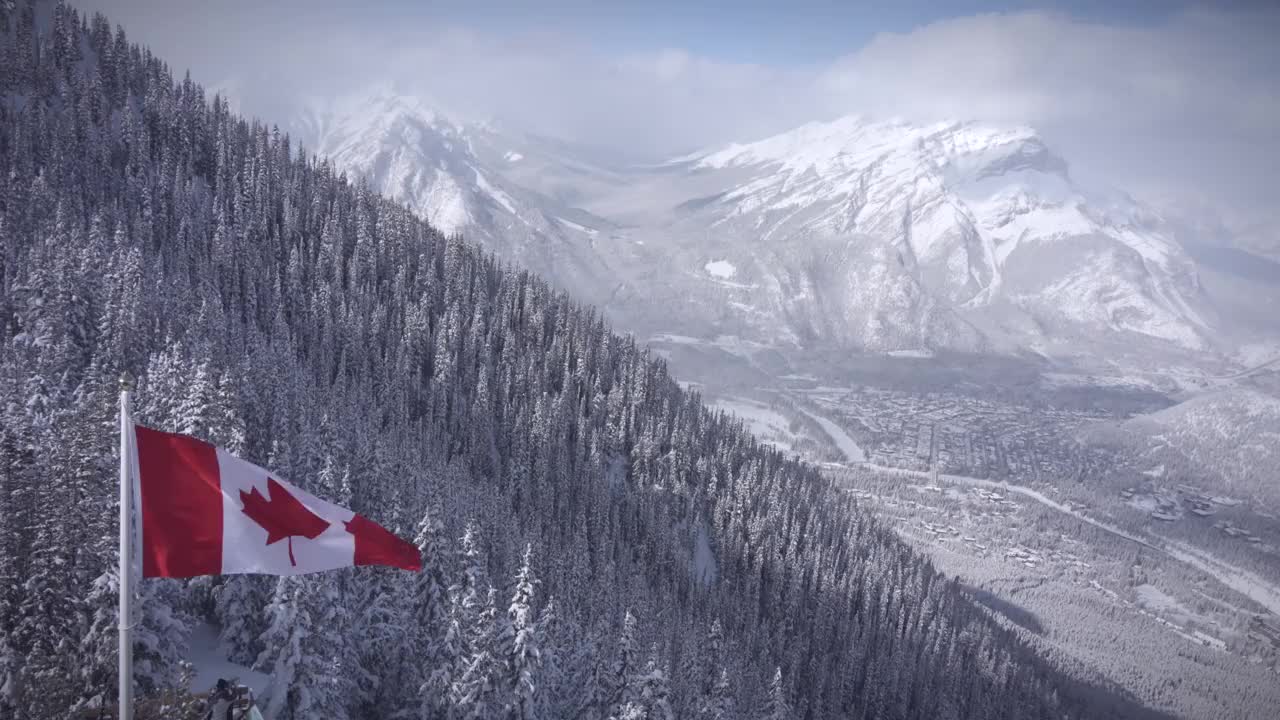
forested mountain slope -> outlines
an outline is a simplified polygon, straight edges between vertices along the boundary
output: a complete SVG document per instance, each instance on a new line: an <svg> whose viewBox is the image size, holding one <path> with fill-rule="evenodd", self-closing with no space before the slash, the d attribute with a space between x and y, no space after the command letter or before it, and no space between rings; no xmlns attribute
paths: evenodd
<svg viewBox="0 0 1280 720"><path fill-rule="evenodd" d="M282 718L1016 718L1103 717L1133 712L1060 678L932 568L811 468L771 449L676 385L661 361L537 279L436 231L403 208L345 180L273 128L238 117L99 17L89 20L62 5L0 6L0 706L0 718L55 718L111 700L115 684L115 391L121 371L138 375L138 421L208 439L419 541L427 569L420 574L367 569L282 579L248 576L141 582L136 671L141 693L151 696L179 681L187 634L198 623L216 623L230 657L274 675L269 712Z"/></svg>
<svg viewBox="0 0 1280 720"><path fill-rule="evenodd" d="M1140 470L1169 484L1188 483L1212 494L1249 500L1274 507L1280 500L1280 484L1276 477L1276 468L1280 466L1280 398L1249 387L1226 387L1198 395L1160 411L1093 428L1084 435L1089 441L1116 448L1133 455Z"/></svg>

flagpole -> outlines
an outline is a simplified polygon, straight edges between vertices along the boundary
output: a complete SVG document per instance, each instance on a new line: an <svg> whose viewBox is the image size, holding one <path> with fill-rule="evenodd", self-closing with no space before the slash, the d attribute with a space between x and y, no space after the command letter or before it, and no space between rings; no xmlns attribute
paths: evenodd
<svg viewBox="0 0 1280 720"><path fill-rule="evenodd" d="M132 720L133 715L132 654L132 616L131 611L132 589L132 480L130 470L132 455L132 445L131 440L134 430L131 417L132 378L126 373L120 376L120 501L119 608L118 617L119 639L119 720Z"/></svg>

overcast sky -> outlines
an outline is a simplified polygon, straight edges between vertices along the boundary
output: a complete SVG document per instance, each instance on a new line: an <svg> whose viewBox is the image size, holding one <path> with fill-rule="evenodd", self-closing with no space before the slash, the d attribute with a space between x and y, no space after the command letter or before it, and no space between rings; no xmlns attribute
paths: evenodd
<svg viewBox="0 0 1280 720"><path fill-rule="evenodd" d="M815 0L784 2L646 0L642 2L489 1L356 3L246 0L77 0L75 5L104 12L180 70L190 68L194 79L230 94L242 110L282 124L307 99L343 95L380 82L424 97L458 119L498 119L510 126L643 155L665 156L735 140L748 140L809 121L853 113L923 120L972 119L1032 125L1071 163L1075 174L1123 187L1142 197L1170 196L1214 203L1235 216L1276 218L1280 195L1280 3L1242 1L1199 4L1160 0L1068 3L947 0L879 4Z"/></svg>

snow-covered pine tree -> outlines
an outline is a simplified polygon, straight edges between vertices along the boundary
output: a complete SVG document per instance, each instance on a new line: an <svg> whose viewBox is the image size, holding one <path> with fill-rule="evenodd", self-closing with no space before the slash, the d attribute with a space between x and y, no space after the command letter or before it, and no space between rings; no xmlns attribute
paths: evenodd
<svg viewBox="0 0 1280 720"><path fill-rule="evenodd" d="M443 624L443 632L433 647L421 655L419 673L425 677L418 689L418 717L422 720L433 720L454 717L453 691L455 683L461 679L463 655L462 624L456 607L451 606Z"/></svg>
<svg viewBox="0 0 1280 720"><path fill-rule="evenodd" d="M136 607L135 627L133 631L134 647L134 678L140 693L146 693L176 686L181 672L180 664L187 653L187 639L190 632L191 619L182 608L181 596L182 586L178 581L162 578L155 578L135 583Z"/></svg>
<svg viewBox="0 0 1280 720"><path fill-rule="evenodd" d="M417 703L417 634L413 632L412 595L399 574L380 568L361 568L345 575L346 583L339 583L340 596L347 599L347 625L341 629L346 641L349 674L353 683L354 717L391 717Z"/></svg>
<svg viewBox="0 0 1280 720"><path fill-rule="evenodd" d="M490 587L476 623L474 632L468 642L469 652L464 658L460 675L453 684L450 695L453 705L452 712L465 720L479 720L492 717L502 709L503 703L499 682L501 671L501 665L495 651L496 589Z"/></svg>
<svg viewBox="0 0 1280 720"><path fill-rule="evenodd" d="M782 672L779 667L775 671L767 689L764 700L756 717L760 720L791 720L792 714L783 679Z"/></svg>
<svg viewBox="0 0 1280 720"><path fill-rule="evenodd" d="M269 595L265 592L266 583L264 578L248 575L226 576L214 589L215 616L219 624L220 650L233 662L251 666L262 651L261 639L267 628L268 614L266 610Z"/></svg>
<svg viewBox="0 0 1280 720"><path fill-rule="evenodd" d="M720 674L707 696L703 699L703 703L699 711L699 719L704 720L729 720L736 717L733 690L727 670L721 670Z"/></svg>
<svg viewBox="0 0 1280 720"><path fill-rule="evenodd" d="M539 580L534 576L531 544L526 546L510 603L496 641L497 653L503 664L503 678L500 691L505 697L502 716L511 720L536 720L538 681L537 674L541 664L541 637L539 624L534 617L534 592Z"/></svg>
<svg viewBox="0 0 1280 720"><path fill-rule="evenodd" d="M420 718L446 717L450 688L459 671L462 649L461 622L451 603L448 574L453 571L454 559L451 543L446 536L436 507L423 514L415 536L415 544L426 563L421 572L407 580L410 586L409 600L412 624L405 630L417 647L414 657L415 673L412 688L417 691Z"/></svg>
<svg viewBox="0 0 1280 720"><path fill-rule="evenodd" d="M111 567L96 579L84 600L82 611L88 620L89 625L80 641L81 664L78 670L79 682L84 691L76 703L77 709L109 706L117 697L118 687L118 649L119 645L118 622L119 583L117 568Z"/></svg>
<svg viewBox="0 0 1280 720"><path fill-rule="evenodd" d="M616 716L623 712L623 708L633 697L635 687L632 683L632 679L639 670L638 625L637 619L628 608L625 613L610 672L604 681L604 688L609 699L610 716Z"/></svg>
<svg viewBox="0 0 1280 720"><path fill-rule="evenodd" d="M612 687L609 663L609 655L605 650L606 644L601 635L604 629L598 629L588 635L577 649L576 665L579 669L578 681L574 684L578 694L576 706L572 708L574 716L587 720L602 720L607 717L615 700Z"/></svg>
<svg viewBox="0 0 1280 720"><path fill-rule="evenodd" d="M657 657L656 647L644 667L629 677L623 693L623 701L610 720L674 720L675 715L670 702L670 684L667 674L660 664Z"/></svg>
<svg viewBox="0 0 1280 720"><path fill-rule="evenodd" d="M262 639L263 649L254 666L272 677L267 691L264 714L274 720L303 720L320 717L346 720L354 694L354 679L342 662L349 656L345 649L346 639L340 635L344 623L337 616L342 607L331 583L305 576L285 576L278 579L275 592L268 608L269 625Z"/></svg>
<svg viewBox="0 0 1280 720"><path fill-rule="evenodd" d="M452 712L465 720L475 720L490 717L502 708L498 685L500 664L495 645L497 628L496 589L489 584L486 566L487 560L481 547L477 526L469 523L461 540L463 570L460 582L451 587L450 592L462 632L462 654L459 669L450 688L449 696L453 705Z"/></svg>
<svg viewBox="0 0 1280 720"><path fill-rule="evenodd" d="M549 598L537 620L536 634L540 642L540 664L538 669L537 716L545 718L552 718L567 714L577 703L570 690L570 678L566 670L565 663L569 647L581 638L573 627L565 627L564 621L558 614L555 598Z"/></svg>
<svg viewBox="0 0 1280 720"><path fill-rule="evenodd" d="M0 717L16 717L18 708L17 685L18 680L17 675L20 659L9 643L8 636L0 633Z"/></svg>

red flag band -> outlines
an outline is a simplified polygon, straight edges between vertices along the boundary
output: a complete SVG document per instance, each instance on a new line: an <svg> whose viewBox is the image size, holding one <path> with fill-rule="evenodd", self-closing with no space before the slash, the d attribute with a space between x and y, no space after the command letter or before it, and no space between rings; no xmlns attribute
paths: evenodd
<svg viewBox="0 0 1280 720"><path fill-rule="evenodd" d="M195 438L135 426L143 577L189 577L198 575L252 573L284 575L314 572L356 565L385 565L416 571L422 568L417 548L377 524L342 507L323 501L256 466Z"/></svg>

